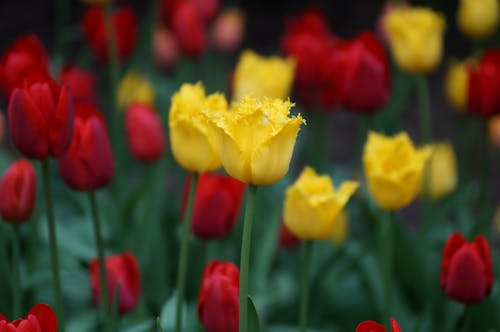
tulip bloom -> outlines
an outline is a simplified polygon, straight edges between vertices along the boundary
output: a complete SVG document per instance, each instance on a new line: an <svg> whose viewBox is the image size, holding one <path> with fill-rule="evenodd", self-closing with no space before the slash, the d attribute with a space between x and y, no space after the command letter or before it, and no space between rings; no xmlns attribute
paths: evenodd
<svg viewBox="0 0 500 332"><path fill-rule="evenodd" d="M31 216L34 209L36 190L36 174L34 168L30 162L25 159L21 159L10 165L0 179L0 216L6 221L12 223L21 223L28 220Z"/></svg>
<svg viewBox="0 0 500 332"><path fill-rule="evenodd" d="M29 312L25 318L19 318L9 322L9 320L0 313L0 332L30 332L34 331L39 332L57 332L57 320L54 312L47 304L36 304Z"/></svg>
<svg viewBox="0 0 500 332"><path fill-rule="evenodd" d="M118 302L119 313L123 314L134 309L139 301L141 290L141 278L138 264L134 256L127 252L116 255L112 255L105 258L105 263L109 295L109 305L112 303L117 286L120 285L120 290ZM100 293L99 273L98 260L94 259L89 262L90 276L90 281L94 303L98 306L101 298Z"/></svg>
<svg viewBox="0 0 500 332"><path fill-rule="evenodd" d="M342 106L352 111L365 112L372 112L383 106L387 101L390 95L390 68L383 47L373 33L367 31L363 31L357 35L354 39L337 43L332 49L326 63L324 70L324 74L331 83L330 86L333 99Z"/></svg>
<svg viewBox="0 0 500 332"><path fill-rule="evenodd" d="M146 104L134 103L127 108L125 115L125 124L126 136L129 149L134 157L139 160L148 163L157 161L161 156L165 147L165 139L160 117L152 107Z"/></svg>
<svg viewBox="0 0 500 332"><path fill-rule="evenodd" d="M357 332L386 332L386 330L384 326L376 322L372 321L364 321L357 326L356 331ZM400 326L399 325L395 319L391 318L390 320L391 326L391 332L401 332Z"/></svg>
<svg viewBox="0 0 500 332"><path fill-rule="evenodd" d="M428 161L426 174L427 176L423 183L425 192L429 195L432 200L437 200L454 191L458 181L456 159L453 147L449 142L432 144L431 153Z"/></svg>
<svg viewBox="0 0 500 332"><path fill-rule="evenodd" d="M200 56L204 51L206 47L206 38L203 19L199 14L196 4L189 1L182 1L176 6L175 13L172 17L172 30L176 36L182 51L186 56L195 58Z"/></svg>
<svg viewBox="0 0 500 332"><path fill-rule="evenodd" d="M458 111L462 111L466 108L468 100L468 68L469 64L467 60L462 62L454 61L450 63L445 79L444 88L444 94L449 104Z"/></svg>
<svg viewBox="0 0 500 332"><path fill-rule="evenodd" d="M483 53L477 65L469 67L468 80L468 106L469 112L476 115L488 117L492 115L500 113L500 49L490 49Z"/></svg>
<svg viewBox="0 0 500 332"><path fill-rule="evenodd" d="M445 28L445 21L444 17L428 8L420 7L415 8L397 8L390 11L384 19L384 25L386 29L390 48L397 64L404 71L414 74L424 74L433 71L439 64L441 60L443 51L443 36Z"/></svg>
<svg viewBox="0 0 500 332"><path fill-rule="evenodd" d="M458 233L453 233L448 240L444 249L441 267L441 286L444 292L450 297L465 304L479 303L491 292L493 285L494 277L493 266L489 243L485 237L481 235L476 237L472 243L468 243L464 237Z"/></svg>
<svg viewBox="0 0 500 332"><path fill-rule="evenodd" d="M171 106L169 113L170 142L173 155L176 161L184 168L191 171L200 173L213 170L220 167L219 151L217 149L214 130L208 121L206 115L201 111L210 112L208 113L223 111L227 110L227 102L222 94L214 94L206 96L203 86L199 83L195 85L187 84L183 84L178 92L174 93L172 97Z"/></svg>
<svg viewBox="0 0 500 332"><path fill-rule="evenodd" d="M238 267L229 262L223 262L214 260L207 265L203 274L198 300L198 316L206 332L238 332L239 298L239 283L240 279Z"/></svg>
<svg viewBox="0 0 500 332"><path fill-rule="evenodd" d="M94 190L106 186L109 182L114 173L114 162L111 147L107 135L104 119L98 110L92 106L88 105L80 105L75 108L74 134L72 142L68 151L57 158L57 163L59 171L65 181L71 188L81 191Z"/></svg>
<svg viewBox="0 0 500 332"><path fill-rule="evenodd" d="M21 86L24 80L29 73L36 72L48 73L49 69L49 59L46 51L40 40L33 33L20 37L4 52L0 60L0 88L7 101L14 88Z"/></svg>
<svg viewBox="0 0 500 332"><path fill-rule="evenodd" d="M216 174L202 173L199 177L194 204L193 217L191 227L191 232L201 239L214 239L226 236L233 228L237 220L240 207L244 192L245 184L228 176ZM185 187L183 198L183 209L185 213L191 180L188 176Z"/></svg>
<svg viewBox="0 0 500 332"><path fill-rule="evenodd" d="M248 97L237 103L235 103L230 111L204 113L210 120L215 130L217 144L222 164L228 174L243 182L258 185L268 185L277 182L286 174L288 170L300 125L305 122L300 115L290 117L290 108L294 105L289 101L268 98L256 99Z"/></svg>
<svg viewBox="0 0 500 332"><path fill-rule="evenodd" d="M374 132L370 132L364 148L363 157L364 168L369 190L377 205L386 210L397 210L402 208L409 204L416 196L419 192L424 170L425 164L430 154L430 149L426 147L416 150L407 134L403 132L393 137L388 137Z"/></svg>
<svg viewBox="0 0 500 332"><path fill-rule="evenodd" d="M460 0L456 17L458 26L462 33L468 37L474 39L481 39L489 37L497 31L499 19L500 6L498 0Z"/></svg>
<svg viewBox="0 0 500 332"><path fill-rule="evenodd" d="M169 69L174 67L180 57L180 47L176 38L172 31L162 27L156 27L153 33L152 51L155 63L159 67L163 69Z"/></svg>
<svg viewBox="0 0 500 332"><path fill-rule="evenodd" d="M250 50L246 50L241 55L239 59L234 73L233 84L233 100L239 101L244 97L248 95L259 98L266 97L283 99L288 98L291 86L293 81L295 68L295 61L291 58L284 59L277 56L266 57L261 56Z"/></svg>
<svg viewBox="0 0 500 332"><path fill-rule="evenodd" d="M230 53L236 50L240 45L244 36L245 20L244 13L238 9L228 9L221 13L215 20L211 29L211 36L215 47L221 52Z"/></svg>
<svg viewBox="0 0 500 332"><path fill-rule="evenodd" d="M129 71L121 80L117 88L117 101L119 109L125 109L134 102L138 102L144 104L154 104L155 94L154 88L152 84L144 77L139 74L132 71Z"/></svg>
<svg viewBox="0 0 500 332"><path fill-rule="evenodd" d="M104 11L101 5L95 5L88 8L82 17L80 25L83 33L95 57L101 62L106 63L109 61L108 48L108 38L106 28ZM133 52L136 44L137 34L137 23L134 11L131 7L125 6L115 11L112 15L112 23L116 40L117 50L118 56L120 60L124 60L130 56Z"/></svg>
<svg viewBox="0 0 500 332"><path fill-rule="evenodd" d="M96 89L97 81L94 73L90 70L82 69L75 66L68 65L63 67L60 80L62 84L68 87L72 94L73 100L73 105L84 104L95 104L97 99L96 94Z"/></svg>
<svg viewBox="0 0 500 332"><path fill-rule="evenodd" d="M9 100L8 115L9 128L14 145L27 157L43 160L50 155L57 157L64 153L69 147L73 133L73 111L71 95L66 87L61 88L46 74L36 73L25 80L22 87L14 89Z"/></svg>
<svg viewBox="0 0 500 332"><path fill-rule="evenodd" d="M341 184L340 188L336 191L330 177L326 175L318 175L311 167L306 167L302 172L299 177L286 191L283 216L284 222L287 227L293 234L302 239L310 240L315 239L325 239L331 234L333 223L359 185L359 182L347 181Z"/></svg>

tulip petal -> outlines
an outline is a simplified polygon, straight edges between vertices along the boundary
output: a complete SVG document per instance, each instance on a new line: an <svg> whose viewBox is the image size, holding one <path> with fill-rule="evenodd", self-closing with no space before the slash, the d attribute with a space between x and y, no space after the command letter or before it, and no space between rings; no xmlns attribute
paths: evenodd
<svg viewBox="0 0 500 332"><path fill-rule="evenodd" d="M56 157L67 151L71 143L73 135L73 108L71 95L68 89L64 85L60 91L57 107L53 115L51 125L49 129L49 137L51 145L51 152Z"/></svg>
<svg viewBox="0 0 500 332"><path fill-rule="evenodd" d="M492 258L490 248L487 240L484 236L480 235L475 238L472 244L473 248L475 248L482 259L484 266L484 274L486 278L487 287L486 292L488 295L491 291L494 279L494 275Z"/></svg>
<svg viewBox="0 0 500 332"><path fill-rule="evenodd" d="M48 305L44 304L37 304L30 310L29 314L33 315L37 318L41 328L41 331L46 332L57 332L57 321L56 316L54 312Z"/></svg>
<svg viewBox="0 0 500 332"><path fill-rule="evenodd" d="M229 175L243 182L249 183L251 179L251 174L248 155L245 155L232 138L227 134L225 130L218 127L213 127L215 128L217 144L219 148L221 161L224 166L224 168Z"/></svg>
<svg viewBox="0 0 500 332"><path fill-rule="evenodd" d="M386 329L380 324L376 322L372 321L364 321L358 325L355 332L386 332Z"/></svg>
<svg viewBox="0 0 500 332"><path fill-rule="evenodd" d="M401 331L400 327L398 323L394 318L390 318L391 328L391 332L401 332Z"/></svg>

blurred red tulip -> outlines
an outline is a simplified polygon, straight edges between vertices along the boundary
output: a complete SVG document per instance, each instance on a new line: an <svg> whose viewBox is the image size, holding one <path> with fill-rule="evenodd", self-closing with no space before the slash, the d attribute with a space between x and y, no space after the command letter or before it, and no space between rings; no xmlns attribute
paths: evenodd
<svg viewBox="0 0 500 332"><path fill-rule="evenodd" d="M14 88L21 86L28 73L41 71L40 72L48 73L49 67L49 61L47 53L40 40L33 34L28 34L17 39L3 54L0 60L0 88L7 101Z"/></svg>
<svg viewBox="0 0 500 332"><path fill-rule="evenodd" d="M222 52L229 53L235 51L240 45L243 39L245 22L244 14L241 10L235 9L228 9L221 13L214 22L211 31L211 36L214 44L217 49Z"/></svg>
<svg viewBox="0 0 500 332"><path fill-rule="evenodd" d="M366 31L362 31L352 40L339 42L332 50L325 64L324 70L327 80L331 82L331 93L339 104L349 110L359 112L372 112L383 106L387 101L390 95L390 70L387 57L381 44L372 32Z"/></svg>
<svg viewBox="0 0 500 332"><path fill-rule="evenodd" d="M44 159L51 155L57 157L64 153L70 145L73 133L73 108L71 95L66 87L61 88L45 73L37 72L27 77L21 88L14 89L10 98L8 110L8 122L11 136L14 144L22 153L31 158Z"/></svg>
<svg viewBox="0 0 500 332"><path fill-rule="evenodd" d="M21 223L28 220L31 216L34 210L36 190L36 177L35 170L31 163L26 159L21 159L12 163L0 178L0 215L6 222L13 223Z"/></svg>
<svg viewBox="0 0 500 332"><path fill-rule="evenodd" d="M138 264L134 256L131 253L126 252L116 255L112 255L105 258L105 262L107 277L107 281L109 293L109 303L111 307L115 292L118 285L120 286L120 290L118 304L119 313L123 314L134 309L139 301L141 290L141 278ZM100 294L99 268L97 259L92 259L89 264L90 274L90 280L94 304L99 305L101 297Z"/></svg>
<svg viewBox="0 0 500 332"><path fill-rule="evenodd" d="M206 332L238 332L239 301L239 271L237 266L232 263L214 260L207 265L203 274L198 300L198 316Z"/></svg>
<svg viewBox="0 0 500 332"><path fill-rule="evenodd" d="M244 192L245 184L229 176L217 174L205 173L201 173L199 178L194 205L193 218L191 228L192 233L201 239L214 239L226 236L233 228L237 220L240 207ZM185 210L191 181L190 175L186 182L183 198L183 210Z"/></svg>
<svg viewBox="0 0 500 332"><path fill-rule="evenodd" d="M61 84L67 86L71 92L73 99L73 103L75 106L79 104L95 104L97 99L96 96L96 89L97 81L95 75L93 71L79 68L71 65L66 65L68 66L64 66L61 72Z"/></svg>
<svg viewBox="0 0 500 332"><path fill-rule="evenodd" d="M173 68L180 56L180 48L177 40L175 36L171 31L163 27L159 27L154 30L153 38L152 49L154 59L157 66L163 69L168 69Z"/></svg>
<svg viewBox="0 0 500 332"><path fill-rule="evenodd" d="M364 321L357 326L356 331L357 332L386 332L386 331L385 327L378 323L373 321ZM401 330L396 320L392 318L390 319L391 327L391 332L401 332Z"/></svg>
<svg viewBox="0 0 500 332"><path fill-rule="evenodd" d="M488 117L500 113L500 49L491 49L484 52L479 61L478 66L469 66L468 91L468 106L469 112L476 115Z"/></svg>
<svg viewBox="0 0 500 332"><path fill-rule="evenodd" d="M206 39L203 19L200 15L198 9L195 4L189 1L185 1L176 6L175 13L172 19L172 29L176 36L180 46L184 54L189 57L199 57L204 52L206 44Z"/></svg>
<svg viewBox="0 0 500 332"><path fill-rule="evenodd" d="M300 243L300 239L290 232L282 221L281 221L280 225L279 236L279 246L282 248L286 249L290 249L296 247Z"/></svg>
<svg viewBox="0 0 500 332"><path fill-rule="evenodd" d="M81 22L81 28L96 58L100 61L104 63L108 62L108 55L107 36L104 12L102 6L96 5L88 8L83 15ZM117 10L112 15L112 19L116 41L119 60L123 60L129 57L133 52L136 44L137 34L137 23L135 14L132 8L128 6L124 6Z"/></svg>
<svg viewBox="0 0 500 332"><path fill-rule="evenodd" d="M165 147L165 138L161 118L151 106L145 104L133 103L127 109L125 115L125 124L126 136L129 149L135 158L146 163L151 163L157 161L161 156Z"/></svg>
<svg viewBox="0 0 500 332"><path fill-rule="evenodd" d="M111 147L108 139L105 122L99 111L94 106L82 104L75 107L74 132L73 139L69 150L65 153L57 158L57 163L59 171L66 183L73 189L82 191L98 189L107 185L110 181L114 173L114 162Z"/></svg>
<svg viewBox="0 0 500 332"><path fill-rule="evenodd" d="M20 318L10 321L1 314L0 315L0 332L57 332L57 320L54 312L47 304L36 304L29 312L25 318Z"/></svg>
<svg viewBox="0 0 500 332"><path fill-rule="evenodd" d="M486 238L481 235L476 237L472 243L467 243L466 239L459 233L453 233L449 238L444 249L441 270L441 286L446 294L450 297L458 301L466 304L479 303L491 292L494 280L492 259L489 244Z"/></svg>
<svg viewBox="0 0 500 332"><path fill-rule="evenodd" d="M207 23L214 19L217 14L219 10L220 5L220 1L218 0L187 0L193 3L198 10L199 14L199 15L205 23Z"/></svg>

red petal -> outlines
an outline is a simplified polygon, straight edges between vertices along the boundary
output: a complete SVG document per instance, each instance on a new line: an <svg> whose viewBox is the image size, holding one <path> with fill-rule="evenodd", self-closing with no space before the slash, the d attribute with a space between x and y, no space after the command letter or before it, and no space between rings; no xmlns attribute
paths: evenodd
<svg viewBox="0 0 500 332"><path fill-rule="evenodd" d="M460 234L455 232L448 239L444 249L441 270L441 285L443 286L448 278L450 260L453 256L461 247L467 243L466 239Z"/></svg>
<svg viewBox="0 0 500 332"><path fill-rule="evenodd" d="M484 236L480 235L473 240L472 246L475 248L482 259L484 264L484 274L486 278L487 287L486 292L486 296L490 293L493 286L494 277L494 273L491 253L489 244L487 240Z"/></svg>
<svg viewBox="0 0 500 332"><path fill-rule="evenodd" d="M364 321L358 325L355 332L386 332L386 329L380 324L376 322L372 321Z"/></svg>
<svg viewBox="0 0 500 332"><path fill-rule="evenodd" d="M401 331L400 327L398 323L394 318L390 318L391 328L391 332L401 332Z"/></svg>
<svg viewBox="0 0 500 332"><path fill-rule="evenodd" d="M54 312L48 305L44 304L37 304L31 309L29 313L37 317L38 321L43 332L57 332L57 321L56 316Z"/></svg>

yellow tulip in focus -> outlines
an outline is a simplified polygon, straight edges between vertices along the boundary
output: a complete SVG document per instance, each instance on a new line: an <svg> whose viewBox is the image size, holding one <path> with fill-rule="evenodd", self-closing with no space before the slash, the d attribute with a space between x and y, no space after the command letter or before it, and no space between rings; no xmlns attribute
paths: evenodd
<svg viewBox="0 0 500 332"><path fill-rule="evenodd" d="M457 18L457 24L462 33L468 37L474 39L481 39L486 38L495 33L498 25L500 8L498 0L460 0L456 18Z"/></svg>
<svg viewBox="0 0 500 332"><path fill-rule="evenodd" d="M295 117L289 117L289 112L293 104L289 101L266 98L258 99L247 97L237 103L233 103L231 111L205 113L212 123L215 130L219 152L222 164L228 174L241 181L256 185L267 185L275 183L285 175L288 170L300 125L304 122L303 118L299 115Z"/></svg>
<svg viewBox="0 0 500 332"><path fill-rule="evenodd" d="M389 12L384 19L384 24L387 34L390 48L397 65L403 70L413 74L424 74L432 71L439 65L443 51L443 36L445 28L445 20L443 16L427 8L421 7L397 8Z"/></svg>
<svg viewBox="0 0 500 332"><path fill-rule="evenodd" d="M451 62L448 68L448 71L445 78L445 84L444 89L446 98L451 106L457 110L462 111L466 109L467 104L468 90L468 72L467 68L468 64L468 60L462 62L456 61Z"/></svg>
<svg viewBox="0 0 500 332"><path fill-rule="evenodd" d="M332 234L333 224L350 198L359 186L359 182L347 181L341 184L340 188L336 191L330 177L326 175L318 175L311 167L306 167L298 178L286 191L284 206L283 220L288 230L298 237L305 240L320 239L324 239L328 237Z"/></svg>
<svg viewBox="0 0 500 332"><path fill-rule="evenodd" d="M456 187L458 179L457 178L457 164L453 146L448 142L433 144L431 153L428 160L426 173L428 178L423 181L426 194L433 200L437 200L454 191Z"/></svg>
<svg viewBox="0 0 500 332"><path fill-rule="evenodd" d="M386 210L397 210L406 206L415 198L419 191L424 170L425 164L430 154L430 148L426 147L418 149L414 147L412 142L405 132L399 134L393 137L389 137L375 132L370 132L364 147L363 160L365 174L368 184L369 191L377 204L382 208Z"/></svg>
<svg viewBox="0 0 500 332"><path fill-rule="evenodd" d="M125 75L119 83L117 89L117 101L119 109L123 110L127 108L131 103L137 102L152 105L154 102L154 89L152 84L144 77L132 71L130 71Z"/></svg>
<svg viewBox="0 0 500 332"><path fill-rule="evenodd" d="M289 97L290 90L292 85L295 69L295 61L291 58L284 59L277 56L266 57L261 56L250 50L245 50L240 57L234 73L233 92L233 100L238 101L248 95L259 98L264 97L285 99Z"/></svg>
<svg viewBox="0 0 500 332"><path fill-rule="evenodd" d="M174 158L185 169L199 173L216 169L221 165L213 128L208 121L206 115L216 112L227 111L227 103L225 97L220 94L214 94L206 96L202 85L199 83L194 85L190 84L183 84L178 92L172 96L171 107L169 113L169 127L171 147Z"/></svg>
<svg viewBox="0 0 500 332"><path fill-rule="evenodd" d="M348 215L346 211L342 210L334 221L332 225L332 227L330 235L330 239L333 244L338 246L345 242L346 239L348 234Z"/></svg>
<svg viewBox="0 0 500 332"><path fill-rule="evenodd" d="M495 147L500 150L500 113L499 115L495 115L490 117L487 121L488 121L488 128L490 141L493 147Z"/></svg>

